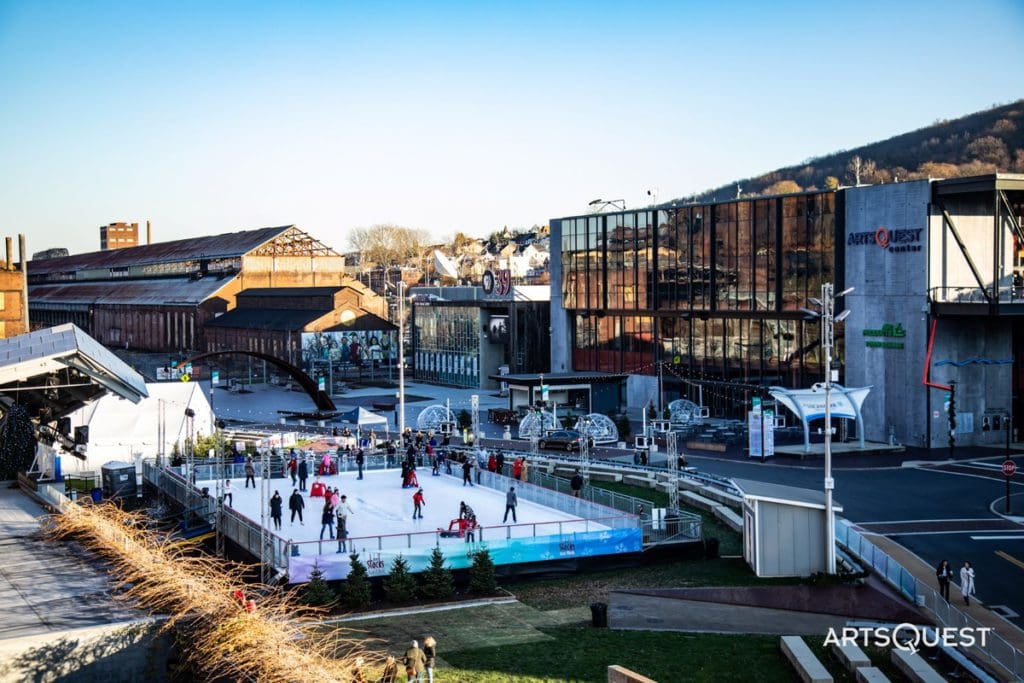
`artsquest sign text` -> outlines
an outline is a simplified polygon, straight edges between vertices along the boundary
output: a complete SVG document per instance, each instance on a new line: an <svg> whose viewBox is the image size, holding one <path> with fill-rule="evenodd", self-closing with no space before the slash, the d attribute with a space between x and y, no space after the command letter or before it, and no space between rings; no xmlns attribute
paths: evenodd
<svg viewBox="0 0 1024 683"><path fill-rule="evenodd" d="M906 229L891 229L880 227L874 231L856 232L848 234L847 245L854 246L875 245L891 253L917 252L922 250L921 237L924 228Z"/></svg>

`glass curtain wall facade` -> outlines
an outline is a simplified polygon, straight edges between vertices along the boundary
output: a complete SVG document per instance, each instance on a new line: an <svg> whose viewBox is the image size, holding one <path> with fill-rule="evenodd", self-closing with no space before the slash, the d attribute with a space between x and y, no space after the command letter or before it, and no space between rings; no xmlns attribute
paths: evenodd
<svg viewBox="0 0 1024 683"><path fill-rule="evenodd" d="M478 388L480 384L480 309L476 307L442 306L433 305L417 307L414 326L416 356L415 361L415 377L419 380L466 388Z"/></svg>
<svg viewBox="0 0 1024 683"><path fill-rule="evenodd" d="M821 283L831 281L842 287L842 242L835 239L842 229L842 194L822 192L774 197L743 199L725 203L612 213L561 219L562 294L572 324L572 369L663 375L667 401L678 396L694 397L703 390L705 404L725 410L742 409L750 395L761 395L765 386L805 387L823 378L819 323L805 320L800 307L812 308L807 299L820 296ZM837 325L836 340L841 345L842 329ZM842 360L843 348L839 346L835 357Z"/></svg>

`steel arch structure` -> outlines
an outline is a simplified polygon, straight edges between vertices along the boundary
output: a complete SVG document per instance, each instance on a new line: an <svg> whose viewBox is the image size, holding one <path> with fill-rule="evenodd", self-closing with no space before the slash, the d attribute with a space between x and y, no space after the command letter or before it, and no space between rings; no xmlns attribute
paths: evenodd
<svg viewBox="0 0 1024 683"><path fill-rule="evenodd" d="M227 355L244 355L265 361L277 367L285 372L301 386L313 401L317 408L322 411L333 411L338 410L331 398L325 391L320 391L318 385L311 377L298 367L271 355L254 351L238 350L226 350L202 353L176 364L179 368L191 363L195 363L204 359Z"/></svg>

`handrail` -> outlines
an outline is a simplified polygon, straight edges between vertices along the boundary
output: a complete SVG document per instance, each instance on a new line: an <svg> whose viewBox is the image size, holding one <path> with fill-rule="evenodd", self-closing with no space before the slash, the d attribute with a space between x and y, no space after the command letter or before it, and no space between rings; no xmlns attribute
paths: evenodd
<svg viewBox="0 0 1024 683"><path fill-rule="evenodd" d="M931 612L937 621L945 626L976 629L983 628L975 619L941 597L932 586L922 581L882 550L872 543L847 520L837 516L836 523L836 542L865 564L867 568L873 569L890 585L906 598ZM992 663L1009 672L1018 680L1024 680L1024 652L1016 648L995 632L990 632L983 646L979 640L974 648Z"/></svg>

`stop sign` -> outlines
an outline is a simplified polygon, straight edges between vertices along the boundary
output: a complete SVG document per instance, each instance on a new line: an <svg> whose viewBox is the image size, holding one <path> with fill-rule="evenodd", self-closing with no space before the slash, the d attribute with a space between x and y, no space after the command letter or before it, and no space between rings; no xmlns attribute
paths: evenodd
<svg viewBox="0 0 1024 683"><path fill-rule="evenodd" d="M1002 465L1002 471L1005 477L1012 477L1015 473L1017 469L1016 463L1012 460L1007 459Z"/></svg>

